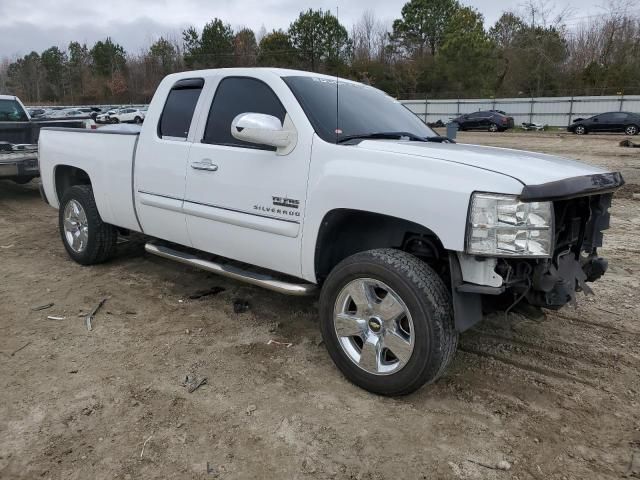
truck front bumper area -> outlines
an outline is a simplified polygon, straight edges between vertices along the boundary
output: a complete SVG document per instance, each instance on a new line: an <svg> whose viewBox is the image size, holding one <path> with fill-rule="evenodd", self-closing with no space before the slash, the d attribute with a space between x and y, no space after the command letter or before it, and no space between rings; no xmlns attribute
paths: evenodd
<svg viewBox="0 0 640 480"><path fill-rule="evenodd" d="M596 281L606 273L609 263L598 255L597 249L602 246L603 233L609 226L610 216L608 210L611 204L612 192L594 195L554 201L555 223L555 249L551 258L482 258L451 252L449 258L456 325L459 331L467 330L482 319L483 314L495 311L509 311L513 308L526 306L556 310L570 303L575 305L577 293L582 292L586 295L593 293L588 283Z"/></svg>

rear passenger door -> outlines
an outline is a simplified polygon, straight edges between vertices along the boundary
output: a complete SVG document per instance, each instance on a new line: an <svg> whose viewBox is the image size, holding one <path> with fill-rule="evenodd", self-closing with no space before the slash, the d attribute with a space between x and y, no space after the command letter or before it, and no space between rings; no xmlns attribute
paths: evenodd
<svg viewBox="0 0 640 480"><path fill-rule="evenodd" d="M611 123L612 128L611 131L621 132L628 123L628 114L623 112L611 113L612 118Z"/></svg>
<svg viewBox="0 0 640 480"><path fill-rule="evenodd" d="M185 178L189 155L197 123L199 103L205 80L201 78L181 79L163 91L159 90L155 96L166 97L165 102L152 102L149 112L150 118L159 118L156 129L150 122L143 128L138 144L138 150L134 160L134 187L136 195L136 207L143 232L147 234L183 245L191 246L186 226L185 215L182 210L185 190Z"/></svg>

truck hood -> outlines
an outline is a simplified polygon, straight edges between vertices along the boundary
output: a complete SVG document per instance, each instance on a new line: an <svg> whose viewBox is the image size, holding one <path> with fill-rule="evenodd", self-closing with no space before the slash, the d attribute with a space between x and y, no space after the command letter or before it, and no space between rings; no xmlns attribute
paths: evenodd
<svg viewBox="0 0 640 480"><path fill-rule="evenodd" d="M406 141L366 140L359 143L356 147L369 150L416 156L425 158L462 164L491 171L517 179L524 185L538 185L563 180L569 178L606 173L606 170L570 159L550 155L511 149L472 145L468 144L433 143Z"/></svg>

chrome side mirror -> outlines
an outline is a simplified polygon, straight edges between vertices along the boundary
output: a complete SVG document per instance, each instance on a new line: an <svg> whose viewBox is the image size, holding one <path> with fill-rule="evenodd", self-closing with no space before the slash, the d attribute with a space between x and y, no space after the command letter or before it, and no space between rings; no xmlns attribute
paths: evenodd
<svg viewBox="0 0 640 480"><path fill-rule="evenodd" d="M277 117L265 114L255 113L244 113L237 116L233 121L231 127L231 134L236 139L251 143L276 147L278 154L284 155L293 150L297 141L297 132L288 115L285 119L284 126Z"/></svg>

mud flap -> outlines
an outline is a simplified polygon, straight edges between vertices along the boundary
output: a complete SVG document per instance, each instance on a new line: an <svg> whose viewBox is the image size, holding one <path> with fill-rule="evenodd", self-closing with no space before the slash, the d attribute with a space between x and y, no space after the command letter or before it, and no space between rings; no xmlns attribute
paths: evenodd
<svg viewBox="0 0 640 480"><path fill-rule="evenodd" d="M462 273L456 253L450 253L449 257L451 277L451 282L452 300L454 312L454 318L456 330L461 333L469 329L481 321L483 317L482 310L482 298L480 294L467 292L460 292L459 288L463 283Z"/></svg>

